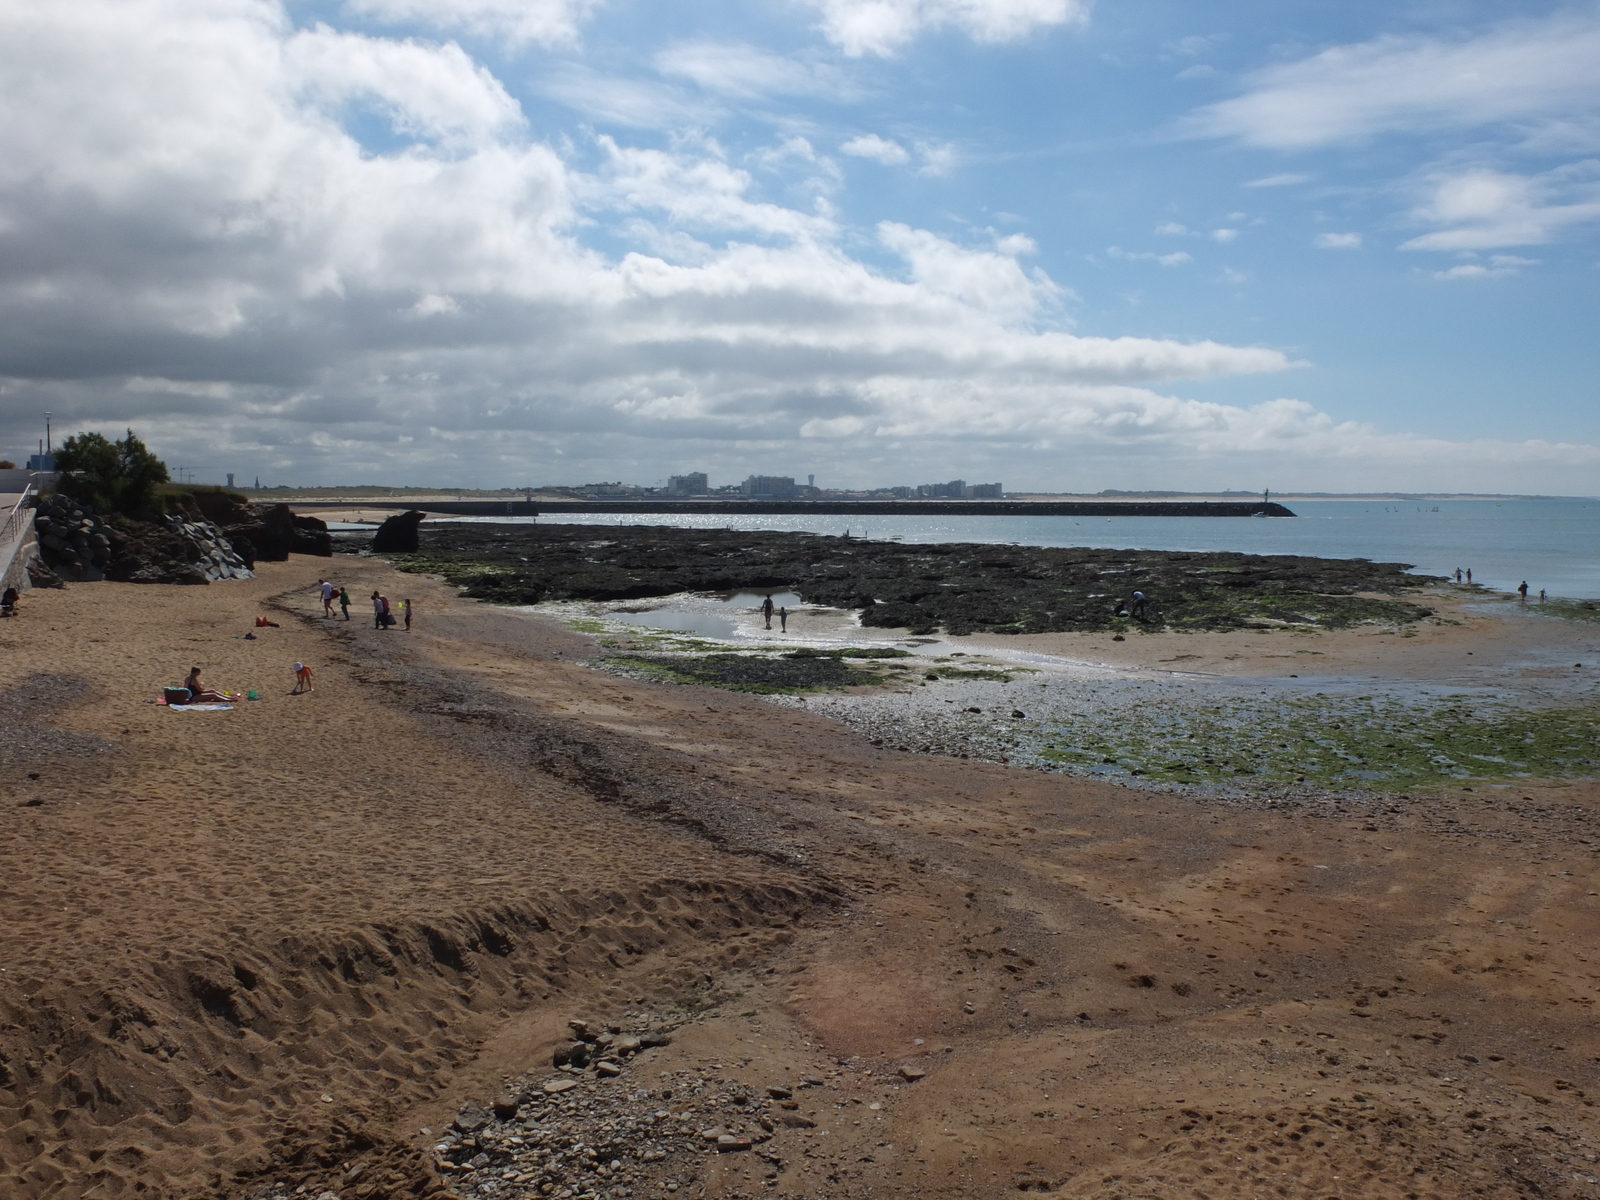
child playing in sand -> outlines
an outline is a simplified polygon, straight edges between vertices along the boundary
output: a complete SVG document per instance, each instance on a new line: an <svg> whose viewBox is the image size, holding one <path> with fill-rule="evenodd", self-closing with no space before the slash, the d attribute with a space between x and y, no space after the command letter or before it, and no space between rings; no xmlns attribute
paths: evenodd
<svg viewBox="0 0 1600 1200"><path fill-rule="evenodd" d="M296 662L293 667L296 680L295 686L291 694L299 694L313 690L313 673L310 667L302 662Z"/></svg>
<svg viewBox="0 0 1600 1200"><path fill-rule="evenodd" d="M412 602L408 597L402 600L402 610L404 626L405 631L409 631L411 627L412 617Z"/></svg>

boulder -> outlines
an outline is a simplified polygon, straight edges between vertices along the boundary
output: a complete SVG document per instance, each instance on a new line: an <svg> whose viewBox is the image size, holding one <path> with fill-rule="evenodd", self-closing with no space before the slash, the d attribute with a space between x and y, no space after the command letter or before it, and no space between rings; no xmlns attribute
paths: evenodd
<svg viewBox="0 0 1600 1200"><path fill-rule="evenodd" d="M371 547L374 553L415 553L419 548L418 528L427 514L417 509L387 518L375 533Z"/></svg>

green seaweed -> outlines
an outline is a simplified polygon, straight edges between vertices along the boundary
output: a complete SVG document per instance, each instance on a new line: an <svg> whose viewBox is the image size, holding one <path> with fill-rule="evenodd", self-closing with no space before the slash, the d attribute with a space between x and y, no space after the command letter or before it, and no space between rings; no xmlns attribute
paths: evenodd
<svg viewBox="0 0 1600 1200"><path fill-rule="evenodd" d="M788 694L882 683L879 674L850 667L835 657L814 657L797 659L725 653L699 655L622 653L607 656L606 663L669 682L707 685L731 690L764 694Z"/></svg>
<svg viewBox="0 0 1600 1200"><path fill-rule="evenodd" d="M1045 734L1035 751L1040 759L1094 774L1135 776L1154 782L1217 788L1293 786L1398 791L1460 781L1588 777L1600 772L1600 706L1525 710L1477 703L1463 696L1425 705L1388 698L1335 699L1319 696L1270 702L1240 700L1175 712L1132 709L1117 719L1076 720Z"/></svg>
<svg viewBox="0 0 1600 1200"><path fill-rule="evenodd" d="M1531 609L1537 613L1572 620L1600 621L1600 600L1570 599L1548 599Z"/></svg>

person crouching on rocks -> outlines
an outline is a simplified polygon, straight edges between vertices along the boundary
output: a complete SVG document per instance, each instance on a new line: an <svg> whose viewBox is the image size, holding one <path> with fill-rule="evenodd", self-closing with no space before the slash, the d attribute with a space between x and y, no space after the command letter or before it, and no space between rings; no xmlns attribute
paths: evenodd
<svg viewBox="0 0 1600 1200"><path fill-rule="evenodd" d="M193 666L183 686L190 692L190 703L226 703L231 699L227 694L210 689L201 679L201 668Z"/></svg>

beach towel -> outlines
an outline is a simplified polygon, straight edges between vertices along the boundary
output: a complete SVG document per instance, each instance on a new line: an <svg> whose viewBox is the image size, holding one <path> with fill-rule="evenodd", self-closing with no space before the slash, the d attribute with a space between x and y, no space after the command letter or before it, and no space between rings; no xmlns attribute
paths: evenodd
<svg viewBox="0 0 1600 1200"><path fill-rule="evenodd" d="M234 706L230 704L214 703L207 704L170 704L166 706L171 711L185 712L192 711L218 711L231 710Z"/></svg>

